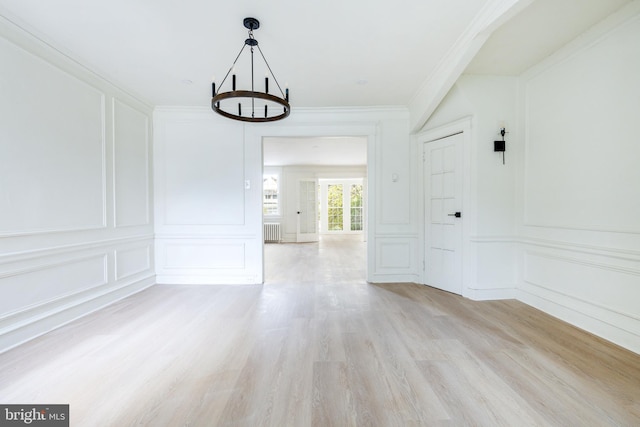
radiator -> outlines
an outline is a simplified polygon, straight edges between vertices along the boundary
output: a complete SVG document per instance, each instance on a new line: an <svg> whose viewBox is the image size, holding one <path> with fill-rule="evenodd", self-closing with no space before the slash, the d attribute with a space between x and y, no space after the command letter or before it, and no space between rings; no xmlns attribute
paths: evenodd
<svg viewBox="0 0 640 427"><path fill-rule="evenodd" d="M281 228L280 223L264 223L264 242L281 242Z"/></svg>

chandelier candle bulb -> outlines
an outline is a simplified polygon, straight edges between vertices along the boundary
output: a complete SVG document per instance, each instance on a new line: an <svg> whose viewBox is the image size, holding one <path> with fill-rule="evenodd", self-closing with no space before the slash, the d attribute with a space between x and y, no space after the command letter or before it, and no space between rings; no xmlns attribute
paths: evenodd
<svg viewBox="0 0 640 427"><path fill-rule="evenodd" d="M232 76L232 90L235 91L236 91L236 76L234 73Z"/></svg>
<svg viewBox="0 0 640 427"><path fill-rule="evenodd" d="M216 91L215 82L212 82L212 96L213 98L216 94Z"/></svg>
<svg viewBox="0 0 640 427"><path fill-rule="evenodd" d="M241 103L238 103L238 115L241 116L242 114Z"/></svg>
<svg viewBox="0 0 640 427"><path fill-rule="evenodd" d="M288 103L289 100L289 90L287 87L285 90L285 98Z"/></svg>
<svg viewBox="0 0 640 427"><path fill-rule="evenodd" d="M269 91L269 86L268 77L265 77L265 93L268 93Z"/></svg>
<svg viewBox="0 0 640 427"><path fill-rule="evenodd" d="M268 111L268 107L269 106L265 105L264 110L264 115L266 119L268 116L267 109Z"/></svg>

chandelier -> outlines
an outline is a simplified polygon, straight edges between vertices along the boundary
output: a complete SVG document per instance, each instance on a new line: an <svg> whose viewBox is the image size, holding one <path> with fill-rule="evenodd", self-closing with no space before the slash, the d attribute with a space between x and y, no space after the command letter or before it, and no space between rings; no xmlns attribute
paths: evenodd
<svg viewBox="0 0 640 427"><path fill-rule="evenodd" d="M231 90L226 92L217 92L215 78L212 82L212 91L211 108L217 113L225 117L236 120L248 122L269 122L284 119L290 114L289 95L288 87L283 92L256 40L253 35L253 31L259 28L260 24L257 19L248 17L243 20L244 27L248 29L248 36L232 65L219 86L220 91L231 73ZM251 90L237 90L236 85L237 80L236 63L247 46L250 46L251 60L250 76ZM264 91L256 91L254 71L254 47L259 52L266 66L264 82ZM269 75L273 79L281 96L277 96L269 93Z"/></svg>

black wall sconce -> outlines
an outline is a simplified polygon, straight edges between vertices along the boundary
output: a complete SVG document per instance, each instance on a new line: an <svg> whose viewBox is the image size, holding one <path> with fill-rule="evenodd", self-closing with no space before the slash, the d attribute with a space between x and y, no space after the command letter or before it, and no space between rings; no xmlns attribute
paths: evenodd
<svg viewBox="0 0 640 427"><path fill-rule="evenodd" d="M505 163L505 157L506 145L505 138L506 130L503 126L500 130L500 135L502 136L502 140L494 141L494 152L502 152L503 162L503 166Z"/></svg>

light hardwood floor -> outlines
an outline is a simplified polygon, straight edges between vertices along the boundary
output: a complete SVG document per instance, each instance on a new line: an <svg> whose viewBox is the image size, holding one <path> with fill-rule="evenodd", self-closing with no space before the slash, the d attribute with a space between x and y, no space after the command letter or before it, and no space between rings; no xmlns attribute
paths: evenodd
<svg viewBox="0 0 640 427"><path fill-rule="evenodd" d="M267 283L263 286L155 286L15 349L0 355L0 403L70 403L72 426L440 426L474 425L492 426L567 426L640 425L640 357L514 301L475 302L427 287L410 284L368 285L364 279L364 244L353 240L340 243L329 239L323 243L267 245Z"/></svg>

